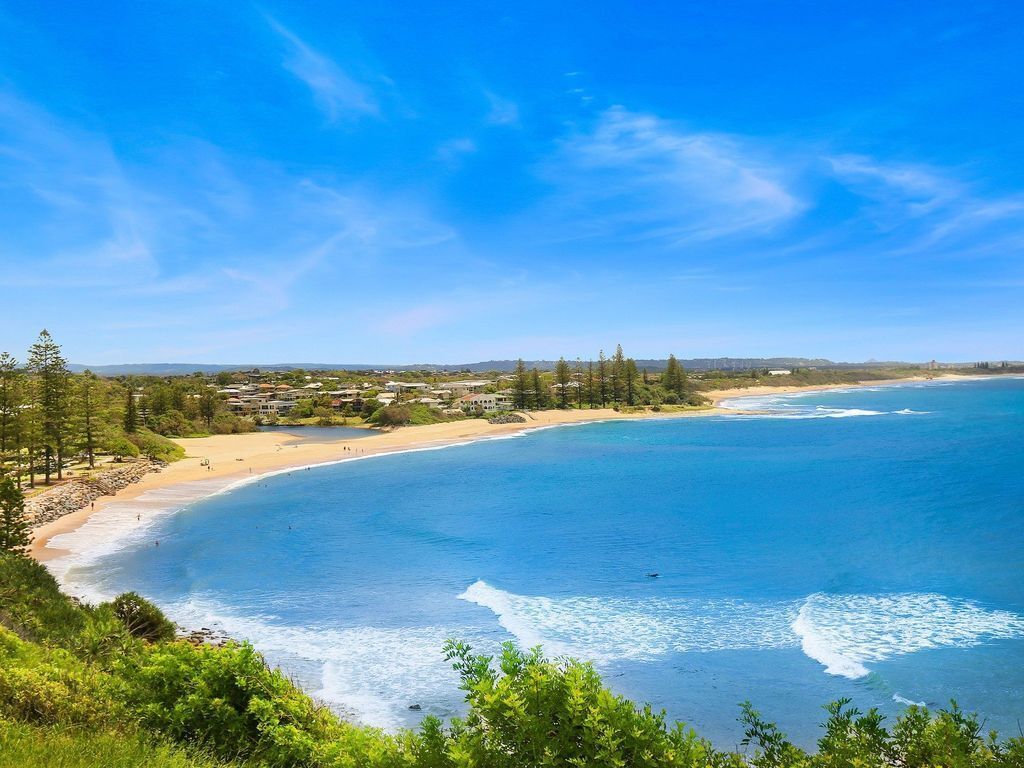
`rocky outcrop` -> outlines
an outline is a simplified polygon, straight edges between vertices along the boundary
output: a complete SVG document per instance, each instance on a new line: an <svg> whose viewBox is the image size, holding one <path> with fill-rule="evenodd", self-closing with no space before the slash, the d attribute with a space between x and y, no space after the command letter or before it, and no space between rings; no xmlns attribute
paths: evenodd
<svg viewBox="0 0 1024 768"><path fill-rule="evenodd" d="M87 477L74 477L55 487L46 490L26 500L25 511L31 526L35 527L52 521L88 506L96 499L102 496L111 495L133 483L137 482L146 474L152 471L159 471L165 464L161 462L141 459L124 463Z"/></svg>
<svg viewBox="0 0 1024 768"><path fill-rule="evenodd" d="M499 414L488 419L488 423L493 424L503 424L526 423L527 419L521 415L516 413L509 413L505 414Z"/></svg>

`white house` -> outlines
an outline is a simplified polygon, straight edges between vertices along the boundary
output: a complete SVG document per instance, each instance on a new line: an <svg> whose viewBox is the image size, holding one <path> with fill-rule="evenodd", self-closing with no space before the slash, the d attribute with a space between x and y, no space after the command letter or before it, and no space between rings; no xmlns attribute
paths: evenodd
<svg viewBox="0 0 1024 768"><path fill-rule="evenodd" d="M426 383L416 382L400 382L390 381L385 384L385 389L390 392L394 392L427 390L429 388Z"/></svg>
<svg viewBox="0 0 1024 768"><path fill-rule="evenodd" d="M792 371L785 369L773 369L768 371L769 375L775 376L790 375Z"/></svg>
<svg viewBox="0 0 1024 768"><path fill-rule="evenodd" d="M479 393L492 382L484 380L467 380L447 383L446 382L445 387L450 390L453 395L457 397L462 397L468 394Z"/></svg>

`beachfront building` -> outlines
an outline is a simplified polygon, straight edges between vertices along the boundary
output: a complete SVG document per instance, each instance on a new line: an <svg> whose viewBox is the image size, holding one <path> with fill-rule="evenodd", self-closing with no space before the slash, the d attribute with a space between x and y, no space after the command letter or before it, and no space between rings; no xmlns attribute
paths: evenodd
<svg viewBox="0 0 1024 768"><path fill-rule="evenodd" d="M455 400L454 405L460 408L465 412L476 413L489 413L514 409L514 397L511 390L498 393L479 393L465 395Z"/></svg>
<svg viewBox="0 0 1024 768"><path fill-rule="evenodd" d="M787 369L773 369L768 371L769 375L776 376L786 375L790 375L791 371Z"/></svg>
<svg viewBox="0 0 1024 768"><path fill-rule="evenodd" d="M493 393L479 393L465 395L456 400L456 404L464 411L468 413L491 413L499 410L497 400L497 396Z"/></svg>
<svg viewBox="0 0 1024 768"><path fill-rule="evenodd" d="M481 393L488 386L493 382L485 380L468 380L446 383L445 388L449 390L454 397L463 397L469 394Z"/></svg>

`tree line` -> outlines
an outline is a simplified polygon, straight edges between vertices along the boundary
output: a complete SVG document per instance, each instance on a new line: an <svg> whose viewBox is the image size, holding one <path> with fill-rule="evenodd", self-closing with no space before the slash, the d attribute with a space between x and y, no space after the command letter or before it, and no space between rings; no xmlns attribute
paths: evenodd
<svg viewBox="0 0 1024 768"><path fill-rule="evenodd" d="M678 404L701 405L704 401L674 354L670 354L664 371L652 373L645 368L639 369L634 359L625 356L621 345L617 345L615 352L609 359L601 349L596 360L577 359L571 364L563 357L559 358L552 373L546 375L535 367L528 370L523 359L518 359L512 380L513 401L516 409L575 408L592 408L674 405Z"/></svg>
<svg viewBox="0 0 1024 768"><path fill-rule="evenodd" d="M90 469L95 468L97 455L106 454L118 458L142 455L164 459L175 459L182 450L164 437L251 430L254 425L227 412L224 403L203 377L102 379L88 370L73 375L59 345L47 330L42 331L22 362L8 352L0 352L0 478L10 476L17 487L62 480L70 461L80 461Z"/></svg>

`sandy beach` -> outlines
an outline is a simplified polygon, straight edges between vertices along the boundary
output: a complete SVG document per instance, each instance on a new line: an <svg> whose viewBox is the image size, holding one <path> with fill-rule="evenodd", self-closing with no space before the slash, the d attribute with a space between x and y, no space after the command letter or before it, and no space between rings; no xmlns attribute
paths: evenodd
<svg viewBox="0 0 1024 768"><path fill-rule="evenodd" d="M162 471L151 473L112 496L99 497L92 506L64 516L35 529L30 555L43 562L65 555L65 550L47 546L53 537L76 530L94 515L101 515L107 503L133 500L150 491L189 482L219 479L225 483L286 469L421 448L437 447L517 433L524 430L593 421L699 417L731 412L718 407L724 400L739 397L903 383L941 377L910 378L849 384L806 386L761 386L705 392L713 403L712 407L683 411L620 413L610 408L578 411L541 411L527 414L527 424L490 424L484 419L473 419L430 425L406 427L349 440L333 440L322 443L296 439L283 432L260 432L175 440L186 450L186 458L165 467Z"/></svg>
<svg viewBox="0 0 1024 768"><path fill-rule="evenodd" d="M579 411L544 411L527 414L527 423L491 424L484 419L474 419L376 432L365 437L319 443L308 439L298 440L283 432L260 432L174 440L186 450L186 458L166 466L162 471L151 473L112 496L99 497L93 505L38 527L33 532L32 556L43 562L65 555L65 550L46 546L53 537L76 530L94 515L102 514L104 507L114 501L129 501L153 490L188 482L220 479L226 483L285 469L421 448L437 447L517 433L528 429L594 421L703 416L723 412L716 407L675 412L621 414L610 408Z"/></svg>

